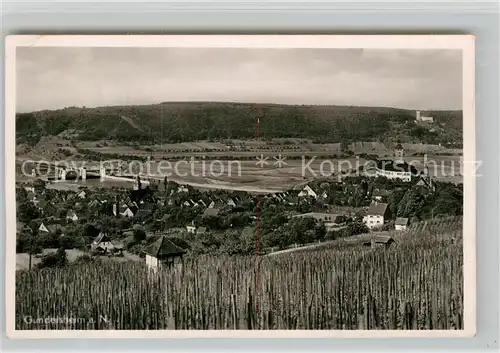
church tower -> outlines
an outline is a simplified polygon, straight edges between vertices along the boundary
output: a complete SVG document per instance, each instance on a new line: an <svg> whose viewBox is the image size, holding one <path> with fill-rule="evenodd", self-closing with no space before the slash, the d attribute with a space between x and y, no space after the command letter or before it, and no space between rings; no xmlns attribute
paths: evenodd
<svg viewBox="0 0 500 353"><path fill-rule="evenodd" d="M404 162L403 158L404 154L404 150L400 142L396 145L395 152L394 160L395 164L403 164Z"/></svg>

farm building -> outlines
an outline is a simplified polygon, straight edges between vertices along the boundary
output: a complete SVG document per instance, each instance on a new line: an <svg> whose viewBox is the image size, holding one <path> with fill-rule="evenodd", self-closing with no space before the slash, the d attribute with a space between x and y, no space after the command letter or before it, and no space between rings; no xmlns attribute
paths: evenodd
<svg viewBox="0 0 500 353"><path fill-rule="evenodd" d="M363 222L370 228L372 228L383 225L390 217L390 211L388 207L388 204L384 203L374 203L368 208L366 216L363 217Z"/></svg>
<svg viewBox="0 0 500 353"><path fill-rule="evenodd" d="M382 235L378 235L373 237L368 241L365 241L362 245L374 247L381 246L389 247L391 244L395 242L394 238L387 236Z"/></svg>
<svg viewBox="0 0 500 353"><path fill-rule="evenodd" d="M407 229L409 222L408 218L396 218L395 223L395 230L402 231Z"/></svg>
<svg viewBox="0 0 500 353"><path fill-rule="evenodd" d="M149 269L156 270L160 268L165 266L169 268L182 262L182 257L185 253L185 251L176 245L170 240L167 237L163 236L162 237L145 249L144 252L146 256L146 264Z"/></svg>

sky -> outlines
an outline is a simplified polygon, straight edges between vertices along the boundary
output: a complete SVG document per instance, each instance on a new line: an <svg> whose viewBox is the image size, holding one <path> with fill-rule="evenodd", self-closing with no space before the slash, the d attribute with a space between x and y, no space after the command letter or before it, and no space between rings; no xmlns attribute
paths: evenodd
<svg viewBox="0 0 500 353"><path fill-rule="evenodd" d="M423 110L462 110L462 67L461 50L424 50L362 49L292 49L188 48L95 48L18 47L16 55L16 106L18 113L75 106L87 107L132 104L152 104L171 101L209 101L298 104L380 106Z"/></svg>

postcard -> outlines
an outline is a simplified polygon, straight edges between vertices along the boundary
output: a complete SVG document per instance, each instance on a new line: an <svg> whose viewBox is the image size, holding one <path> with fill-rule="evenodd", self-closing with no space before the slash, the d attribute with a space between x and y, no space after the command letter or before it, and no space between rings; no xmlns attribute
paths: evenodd
<svg viewBox="0 0 500 353"><path fill-rule="evenodd" d="M476 332L475 231L475 182L479 163L475 158L474 73L474 36L462 35L14 35L6 40L6 252L7 333L10 338L80 338L301 337L305 338L404 337L472 337Z"/></svg>

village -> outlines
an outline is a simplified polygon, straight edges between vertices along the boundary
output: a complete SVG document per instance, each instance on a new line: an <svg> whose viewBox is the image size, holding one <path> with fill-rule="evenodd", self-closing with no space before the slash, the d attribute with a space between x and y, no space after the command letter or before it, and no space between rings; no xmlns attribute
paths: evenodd
<svg viewBox="0 0 500 353"><path fill-rule="evenodd" d="M54 253L44 254L44 249L64 249L69 252L77 250L80 259L107 258L145 262L148 267L157 268L163 264L174 265L185 256L208 254L248 255L257 252L264 254L372 232L373 236L369 243L391 244L395 239L381 235L385 231L406 231L411 223L442 216L462 214L462 186L434 181L426 169L419 173L404 162L402 146L397 145L392 159L378 161L375 176L354 176L344 175L341 179L315 180L305 185L281 192L259 195L242 191L204 190L170 181L144 182L137 176L132 190L124 187L100 188L81 188L76 192L50 188L50 182L35 178L32 182L18 183L17 197L18 213L16 253L29 255L29 265L47 258L47 264ZM259 232L258 245L255 232Z"/></svg>

